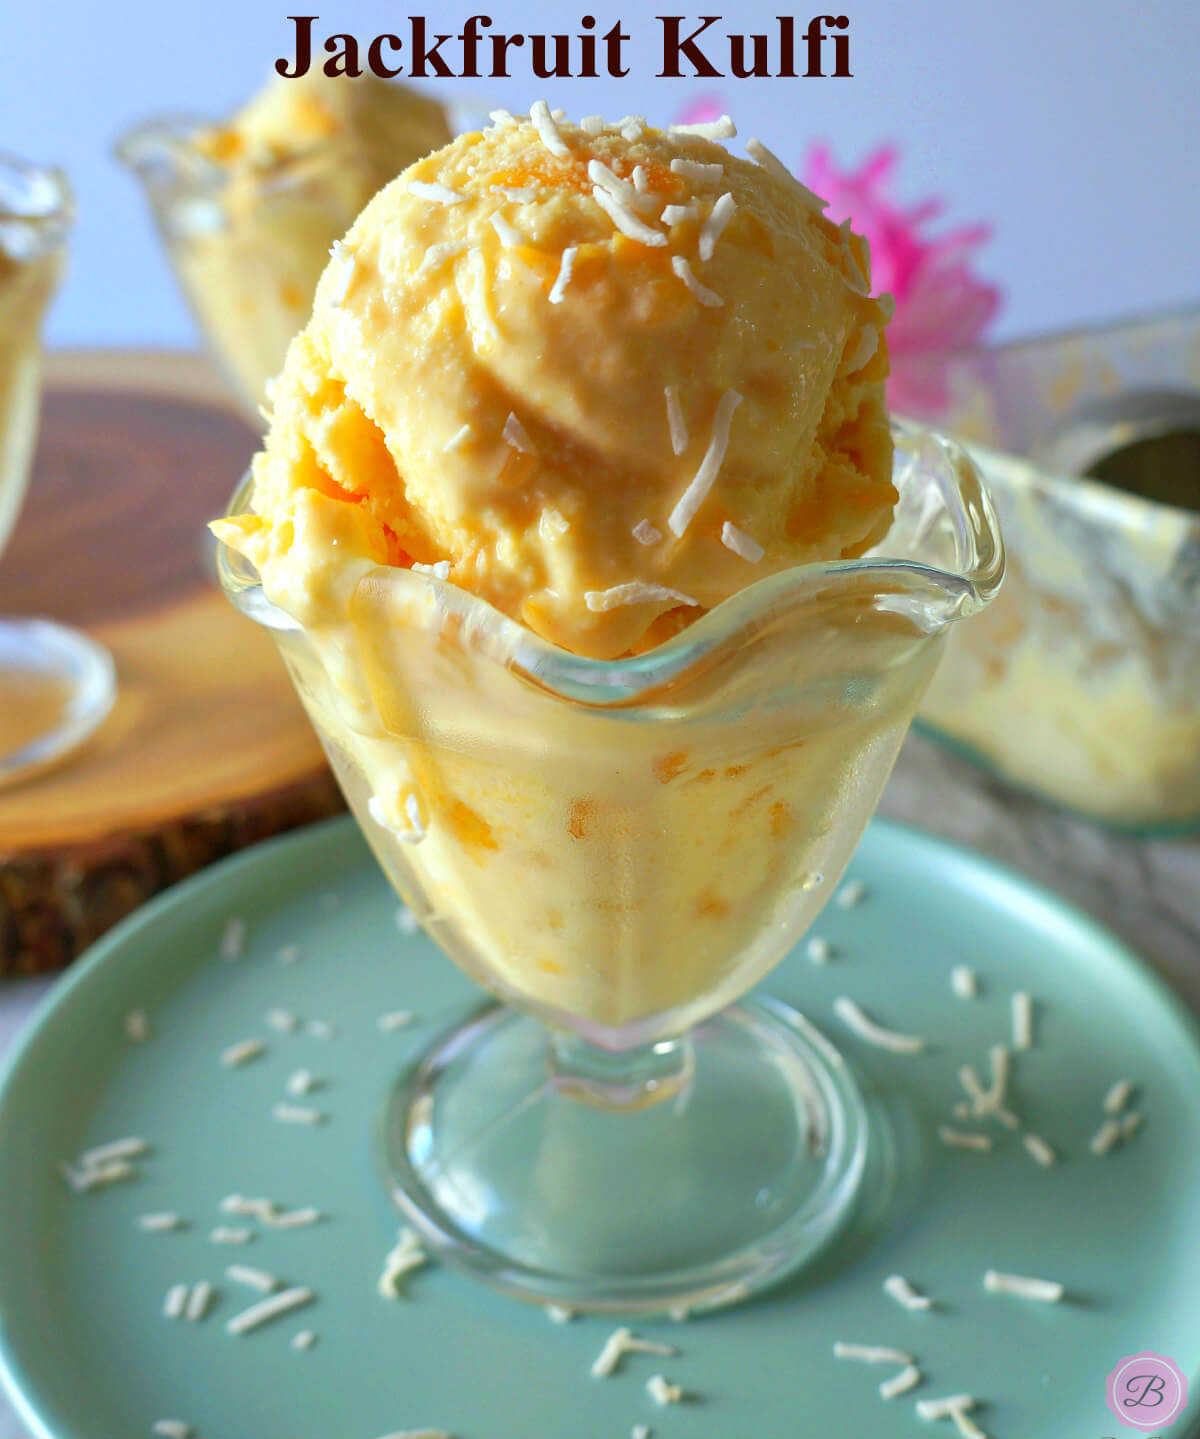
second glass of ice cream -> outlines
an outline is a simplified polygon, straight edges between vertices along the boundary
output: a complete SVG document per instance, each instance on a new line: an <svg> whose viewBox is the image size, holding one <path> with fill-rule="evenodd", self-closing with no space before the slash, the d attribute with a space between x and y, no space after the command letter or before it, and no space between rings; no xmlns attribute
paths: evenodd
<svg viewBox="0 0 1200 1439"><path fill-rule="evenodd" d="M869 297L865 249L759 149L757 165L733 158L705 136L654 132L637 121L569 126L537 107L531 123L498 122L413 167L364 211L320 284L312 323L289 351L266 448L234 516L221 524L226 584L236 603L272 627L361 825L394 884L453 959L508 1004L449 1036L431 1052L393 1108L392 1158L408 1209L442 1247L516 1292L603 1307L661 1307L741 1292L800 1262L843 1217L863 1165L864 1118L846 1066L798 1015L763 1001L728 1008L793 945L841 872L870 815L950 622L990 599L1002 567L991 511L963 458L933 438L902 434L895 456L882 398L887 303ZM564 1175L587 1175L586 1192L565 1203Z"/></svg>

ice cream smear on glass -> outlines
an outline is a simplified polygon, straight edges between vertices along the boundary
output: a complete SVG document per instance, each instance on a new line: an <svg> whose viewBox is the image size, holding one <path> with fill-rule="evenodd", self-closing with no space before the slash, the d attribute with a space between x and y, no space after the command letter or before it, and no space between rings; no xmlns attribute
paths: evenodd
<svg viewBox="0 0 1200 1439"><path fill-rule="evenodd" d="M729 122L659 131L639 119L574 124L539 103L525 120L497 111L494 124L419 160L377 195L337 245L273 391L273 418L254 471L249 509L213 525L219 537L256 566L266 597L296 623L298 637L277 636L349 797L389 875L451 955L491 989L546 1014L573 1014L606 1034L723 991L730 999L781 956L798 890L846 862L934 662L892 660L905 625L845 584L846 668L880 672L854 692L824 680L833 638L799 657L767 628L746 653L747 689L791 663L789 704L751 708L743 725L705 720L704 686L660 705L652 723L622 723L550 696L436 638L472 625L453 597L464 590L544 642L593 662L645 655L744 588L784 569L860 556L888 532L897 498L884 390L889 297L870 296L868 248L756 142L738 159L717 142L734 134Z"/></svg>

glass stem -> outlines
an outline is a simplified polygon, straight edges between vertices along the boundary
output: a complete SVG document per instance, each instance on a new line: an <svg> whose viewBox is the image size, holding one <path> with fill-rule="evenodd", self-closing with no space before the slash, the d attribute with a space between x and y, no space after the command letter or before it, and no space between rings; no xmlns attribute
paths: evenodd
<svg viewBox="0 0 1200 1439"><path fill-rule="evenodd" d="M619 1052L605 1050L571 1033L551 1030L548 1052L549 1081L553 1088L564 1095L606 1110L625 1111L646 1108L678 1094L692 1081L693 1051L689 1035L659 1040L643 1046Z"/></svg>

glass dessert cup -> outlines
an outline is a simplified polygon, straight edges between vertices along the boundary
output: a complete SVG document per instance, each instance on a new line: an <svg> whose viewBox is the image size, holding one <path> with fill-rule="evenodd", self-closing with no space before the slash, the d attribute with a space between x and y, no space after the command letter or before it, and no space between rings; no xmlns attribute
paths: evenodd
<svg viewBox="0 0 1200 1439"><path fill-rule="evenodd" d="M194 145L194 136L210 121L182 115L142 123L117 140L116 155L141 183L179 283L194 316L244 413L258 426L268 384L281 368L289 341L308 319L317 280L328 261L331 243L343 234L352 217L333 193L328 155L306 155L301 162L281 165L259 189L252 204L232 208L226 204L226 171Z"/></svg>
<svg viewBox="0 0 1200 1439"><path fill-rule="evenodd" d="M41 380L41 326L63 270L74 205L65 176L59 170L38 168L12 156L0 155L0 557L14 528L29 481L37 435ZM115 695L114 669L107 651L83 634L45 619L0 619L0 786L25 778L62 757L89 735L108 713Z"/></svg>
<svg viewBox="0 0 1200 1439"><path fill-rule="evenodd" d="M441 1037L399 1082L386 1105L382 1142L398 1202L433 1247L491 1283L529 1300L632 1312L721 1303L743 1296L800 1265L829 1241L851 1210L869 1144L866 1113L852 1074L834 1048L797 1013L768 998L741 998L796 943L842 872L873 810L951 623L984 607L1001 582L1003 555L992 508L969 461L943 438L898 427L895 477L902 497L887 541L864 559L802 567L753 583L660 647L634 658L594 662L552 647L475 597L425 574L363 564L343 624L306 629L270 602L248 561L221 545L221 582L239 610L272 630L362 829L393 885L448 956L500 1001ZM250 507L245 483L232 512Z"/></svg>
<svg viewBox="0 0 1200 1439"><path fill-rule="evenodd" d="M350 227L374 187L363 180L364 161L350 137L335 137L271 164L254 178L231 183L231 171L197 145L197 136L214 128L212 118L181 114L146 120L118 138L115 156L140 182L179 284L196 321L245 416L258 427L271 383L282 367L289 342L308 320L318 279L329 261L331 245ZM431 134L427 145L434 149L443 139Z"/></svg>
<svg viewBox="0 0 1200 1439"><path fill-rule="evenodd" d="M1192 306L1159 315L957 353L943 360L944 402L919 417L964 438L981 468L1003 525L1009 563L1004 592L983 621L956 633L916 720L920 727L1010 786L1111 828L1146 836L1200 832L1200 462L1200 307ZM1145 447L1174 440L1176 452Z"/></svg>

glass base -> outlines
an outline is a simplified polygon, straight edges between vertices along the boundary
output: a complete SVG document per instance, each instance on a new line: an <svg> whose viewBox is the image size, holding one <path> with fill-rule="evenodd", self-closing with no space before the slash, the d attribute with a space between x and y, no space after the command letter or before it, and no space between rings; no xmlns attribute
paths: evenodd
<svg viewBox="0 0 1200 1439"><path fill-rule="evenodd" d="M776 1001L756 996L717 1015L680 1040L655 1045L635 1057L610 1055L549 1034L539 1023L501 1006L491 1006L439 1040L399 1082L385 1118L386 1153L397 1202L433 1250L516 1297L584 1310L636 1313L708 1308L740 1300L816 1257L849 1217L866 1163L868 1119L858 1087L837 1051L796 1012Z"/></svg>
<svg viewBox="0 0 1200 1439"><path fill-rule="evenodd" d="M43 619L0 619L0 690L5 698L0 706L0 787L23 780L60 760L87 738L110 712L116 693L115 669L109 652L82 633Z"/></svg>

